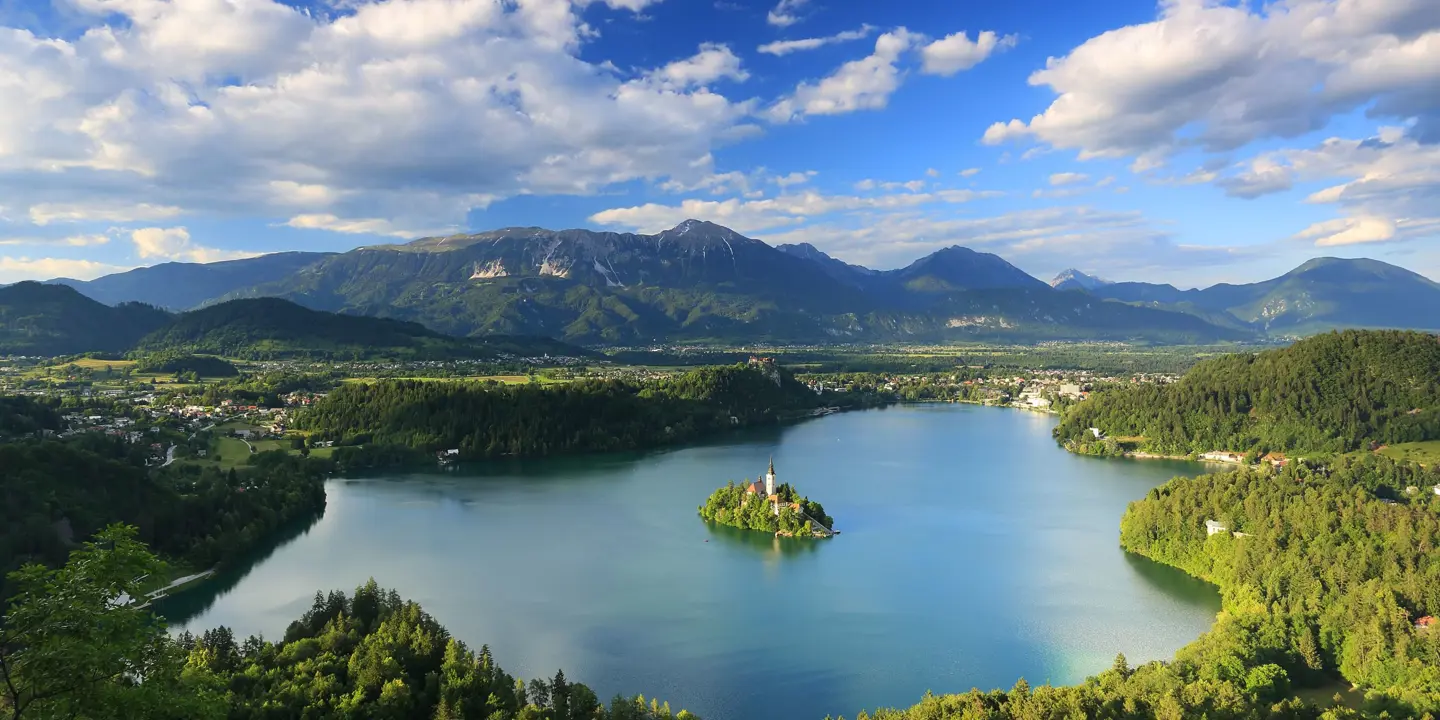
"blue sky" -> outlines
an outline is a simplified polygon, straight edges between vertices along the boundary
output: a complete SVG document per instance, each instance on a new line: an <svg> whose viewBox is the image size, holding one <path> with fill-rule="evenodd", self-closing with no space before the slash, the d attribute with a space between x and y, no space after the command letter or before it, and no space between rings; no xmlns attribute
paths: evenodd
<svg viewBox="0 0 1440 720"><path fill-rule="evenodd" d="M428 235L518 225L651 232L697 216L773 243L807 242L848 261L889 269L954 243L996 253L1041 278L1071 266L1108 277L1198 285L1266 279L1320 254L1379 258L1440 279L1440 4L1429 0L1287 0L1268 5L1207 0L962 2L795 0L395 0L298 5L262 0L0 0L0 65L20 72L0 75L0 282L60 276L85 277L166 261L210 261L284 250L341 250Z"/></svg>

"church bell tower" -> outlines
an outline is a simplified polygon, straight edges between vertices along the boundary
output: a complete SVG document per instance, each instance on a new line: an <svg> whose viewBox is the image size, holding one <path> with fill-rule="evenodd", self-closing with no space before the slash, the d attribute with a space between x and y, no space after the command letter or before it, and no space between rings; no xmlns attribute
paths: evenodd
<svg viewBox="0 0 1440 720"><path fill-rule="evenodd" d="M776 494L776 479L772 456L770 460L769 469L765 476L765 490L767 498Z"/></svg>

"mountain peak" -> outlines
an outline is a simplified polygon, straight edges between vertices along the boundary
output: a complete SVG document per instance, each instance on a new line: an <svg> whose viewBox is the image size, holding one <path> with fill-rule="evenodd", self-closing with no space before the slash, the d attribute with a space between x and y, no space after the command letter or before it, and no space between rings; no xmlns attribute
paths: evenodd
<svg viewBox="0 0 1440 720"><path fill-rule="evenodd" d="M1098 287L1111 284L1111 281L1105 280L1093 275L1088 274L1077 269L1071 268L1058 273L1050 283L1051 287L1058 290L1092 290Z"/></svg>
<svg viewBox="0 0 1440 720"><path fill-rule="evenodd" d="M737 235L733 230L709 221L700 220L691 218L684 221L667 231L659 233L663 236L668 235L695 235L733 237Z"/></svg>
<svg viewBox="0 0 1440 720"><path fill-rule="evenodd" d="M936 251L893 273L912 289L924 288L929 291L968 290L1014 288L1045 288L1045 284L994 254L980 252L958 245L954 245Z"/></svg>

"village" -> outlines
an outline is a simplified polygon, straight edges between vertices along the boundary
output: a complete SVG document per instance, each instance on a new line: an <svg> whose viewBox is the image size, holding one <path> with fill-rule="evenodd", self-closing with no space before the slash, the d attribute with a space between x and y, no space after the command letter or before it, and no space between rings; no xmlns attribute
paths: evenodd
<svg viewBox="0 0 1440 720"><path fill-rule="evenodd" d="M240 363L240 377L208 378L137 372L134 360L94 358L53 359L22 357L0 358L0 393L59 399L66 427L52 434L101 433L149 448L151 464L164 465L180 461L218 460L229 466L242 461L245 455L276 448L325 452L329 443L308 444L289 431L292 413L324 397L326 389L344 382L366 382L382 378L402 378L519 383L552 383L588 379L620 379L643 383L681 371L684 367L621 365L596 358L507 358L504 365L477 361L369 361L277 360ZM964 402L1057 413L1099 388L1124 383L1173 382L1175 375L1149 373L1121 375L1072 370L993 371L981 366L964 366L949 372L907 373L807 373L805 366L796 366L797 378L815 393L865 391L887 394L902 402ZM284 378L274 387L249 388L246 378ZM832 409L824 408L812 414L823 415ZM436 458L447 465L453 457Z"/></svg>
<svg viewBox="0 0 1440 720"><path fill-rule="evenodd" d="M1179 376L1154 373L1138 373L1131 375L1111 375L1079 370L990 371L984 368L972 367L950 372L918 373L858 373L815 375L800 374L798 378L814 391L850 392L859 390L893 393L897 400L908 402L962 402L1024 409L1057 414L1065 408L1086 398L1095 390L1125 384L1174 382Z"/></svg>

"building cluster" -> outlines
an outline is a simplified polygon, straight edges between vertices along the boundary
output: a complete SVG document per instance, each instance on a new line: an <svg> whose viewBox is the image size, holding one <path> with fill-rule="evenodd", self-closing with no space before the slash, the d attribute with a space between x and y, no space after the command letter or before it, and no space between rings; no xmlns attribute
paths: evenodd
<svg viewBox="0 0 1440 720"><path fill-rule="evenodd" d="M896 393L903 400L963 401L1050 411L1061 405L1086 399L1097 387L1136 382L1166 382L1174 378L1161 375L1108 376L1085 371L1063 370L1008 371L991 375L975 372L978 368L965 368L958 372L912 373L862 373L806 376L800 379L814 392L846 392L859 390Z"/></svg>

